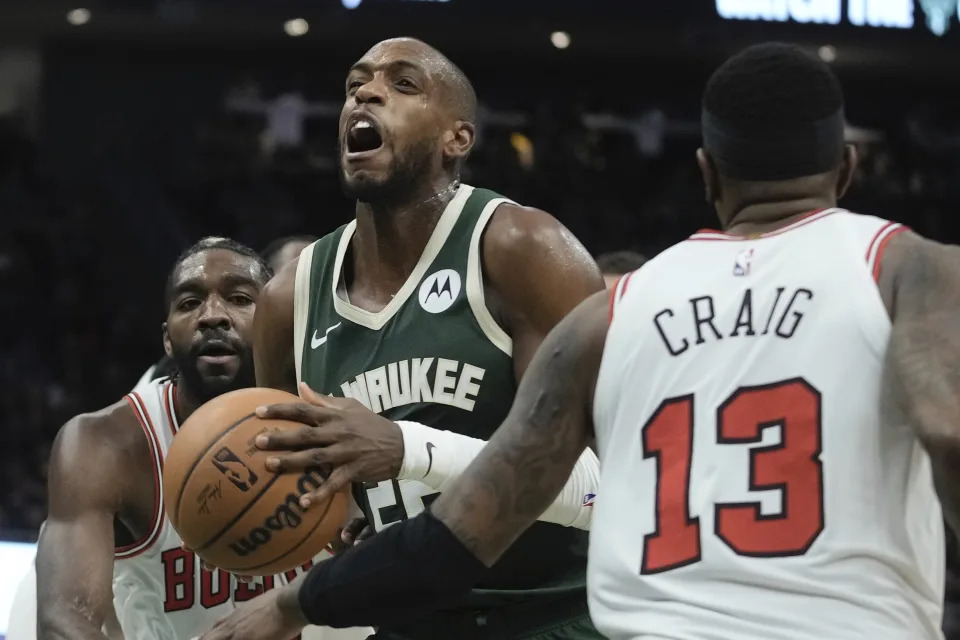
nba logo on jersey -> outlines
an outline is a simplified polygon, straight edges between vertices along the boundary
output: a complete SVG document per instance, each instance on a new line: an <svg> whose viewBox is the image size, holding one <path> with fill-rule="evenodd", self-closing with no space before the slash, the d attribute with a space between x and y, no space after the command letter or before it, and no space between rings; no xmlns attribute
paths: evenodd
<svg viewBox="0 0 960 640"><path fill-rule="evenodd" d="M733 276L744 276L749 275L752 261L754 253L754 249L747 249L742 251L737 255L733 271Z"/></svg>
<svg viewBox="0 0 960 640"><path fill-rule="evenodd" d="M257 482L257 475L246 465L230 450L225 447L217 452L212 461L219 471L225 475L235 486L242 491L246 491Z"/></svg>
<svg viewBox="0 0 960 640"><path fill-rule="evenodd" d="M596 494L589 493L584 496L582 507L589 507L594 505Z"/></svg>

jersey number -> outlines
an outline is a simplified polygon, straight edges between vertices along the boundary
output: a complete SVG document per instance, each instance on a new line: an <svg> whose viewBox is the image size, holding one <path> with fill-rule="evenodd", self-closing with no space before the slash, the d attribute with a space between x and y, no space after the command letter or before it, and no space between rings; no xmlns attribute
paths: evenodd
<svg viewBox="0 0 960 640"><path fill-rule="evenodd" d="M364 484L370 509L368 517L372 517L372 523L375 531L381 531L386 527L419 514L427 508L435 500L439 497L440 493L429 487L420 483L412 481L405 482L403 486L396 480L389 480L384 482Z"/></svg>
<svg viewBox="0 0 960 640"><path fill-rule="evenodd" d="M714 534L738 555L752 557L779 557L803 555L820 535L824 525L821 450L821 397L818 391L803 379L797 378L763 386L743 387L734 392L716 411L716 440L720 445L760 444L765 428L780 426L781 436L779 444L751 448L748 485L750 491L779 490L782 498L781 513L764 516L759 502L715 504ZM690 477L694 437L694 396L689 395L665 400L642 429L644 458L657 460L657 478L655 508L655 530L645 537L641 574L654 574L696 563L701 559L700 518L691 516L689 510Z"/></svg>

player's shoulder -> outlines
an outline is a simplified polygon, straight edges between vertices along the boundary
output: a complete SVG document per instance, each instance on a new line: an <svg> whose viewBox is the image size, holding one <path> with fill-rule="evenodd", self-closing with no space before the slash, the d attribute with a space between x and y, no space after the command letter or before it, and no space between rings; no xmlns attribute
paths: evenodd
<svg viewBox="0 0 960 640"><path fill-rule="evenodd" d="M599 278L599 272L592 258L577 238L551 214L540 209L520 205L513 202L503 202L495 210L484 233L483 242L483 259L486 270L491 273L500 272L516 277L519 272L515 269L522 267L536 269L539 263L549 266L556 261L580 265L591 273L595 272Z"/></svg>
<svg viewBox="0 0 960 640"><path fill-rule="evenodd" d="M69 464L70 460L95 461L99 464L107 464L116 468L105 470L106 472L120 471L126 460L139 459L141 452L149 452L149 444L136 412L128 399L124 398L102 409L78 415L67 421L60 429L55 440L51 460L53 464Z"/></svg>
<svg viewBox="0 0 960 640"><path fill-rule="evenodd" d="M508 252L528 249L535 244L549 244L570 233L555 217L543 210L507 201L498 205L489 222L485 235L485 245L499 252Z"/></svg>

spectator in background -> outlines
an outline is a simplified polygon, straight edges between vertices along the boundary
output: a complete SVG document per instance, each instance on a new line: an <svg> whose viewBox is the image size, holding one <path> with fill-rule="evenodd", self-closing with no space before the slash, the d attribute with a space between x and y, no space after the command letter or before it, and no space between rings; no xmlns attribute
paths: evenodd
<svg viewBox="0 0 960 640"><path fill-rule="evenodd" d="M296 235L279 238L273 241L262 251L262 256L274 274L276 273L286 264L299 256L303 249L317 240L317 236L307 235Z"/></svg>
<svg viewBox="0 0 960 640"><path fill-rule="evenodd" d="M603 275L607 288L613 287L618 279L622 276L638 269L644 265L647 260L647 258L641 254L631 251L619 251L602 254L596 258L597 263Z"/></svg>

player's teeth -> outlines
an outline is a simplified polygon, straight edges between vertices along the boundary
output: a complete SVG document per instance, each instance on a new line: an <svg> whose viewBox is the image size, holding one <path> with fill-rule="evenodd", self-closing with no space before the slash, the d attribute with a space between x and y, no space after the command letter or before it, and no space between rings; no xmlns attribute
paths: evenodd
<svg viewBox="0 0 960 640"><path fill-rule="evenodd" d="M354 127L355 129L359 129L370 128L372 127L371 123L364 121L361 120L356 123Z"/></svg>

